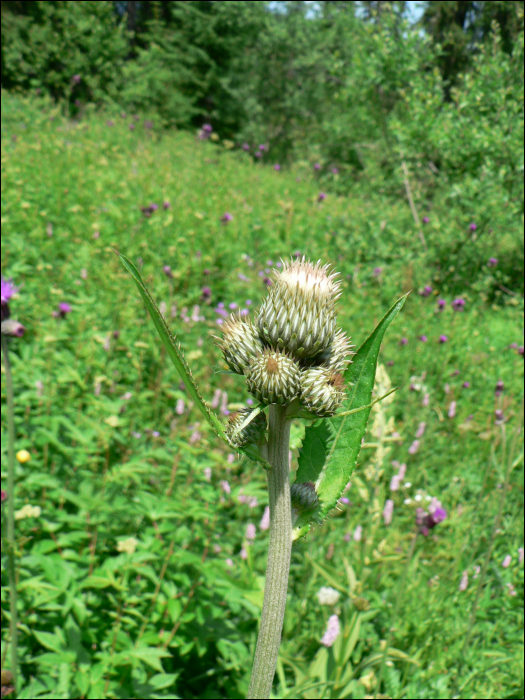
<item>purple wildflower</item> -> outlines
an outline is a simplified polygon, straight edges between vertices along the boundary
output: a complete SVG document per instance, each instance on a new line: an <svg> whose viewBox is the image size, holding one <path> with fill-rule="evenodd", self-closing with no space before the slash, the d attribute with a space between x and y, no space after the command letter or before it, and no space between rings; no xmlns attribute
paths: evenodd
<svg viewBox="0 0 525 700"><path fill-rule="evenodd" d="M454 418L456 414L457 401L452 401L449 406L448 413L448 417L450 418Z"/></svg>
<svg viewBox="0 0 525 700"><path fill-rule="evenodd" d="M424 224L428 224L430 222L430 218L427 216L423 217L423 220L422 220Z"/></svg>
<svg viewBox="0 0 525 700"><path fill-rule="evenodd" d="M394 501L390 499L386 500L383 512L383 517L385 525L390 525L392 521L394 506Z"/></svg>
<svg viewBox="0 0 525 700"><path fill-rule="evenodd" d="M169 209L171 205L169 201L167 200L163 202L163 209L167 210L168 209Z"/></svg>
<svg viewBox="0 0 525 700"><path fill-rule="evenodd" d="M178 399L176 405L175 411L177 415L181 415L184 413L185 407L185 403L183 399Z"/></svg>
<svg viewBox="0 0 525 700"><path fill-rule="evenodd" d="M462 387L465 389L470 388L470 383L469 381L465 381L464 383L463 381Z"/></svg>
<svg viewBox="0 0 525 700"><path fill-rule="evenodd" d="M347 497L341 497L339 500L339 502L345 505L347 505L351 502L350 501Z"/></svg>
<svg viewBox="0 0 525 700"><path fill-rule="evenodd" d="M152 129L154 126L153 122L150 120L145 120L144 125L145 128L148 129Z"/></svg>
<svg viewBox="0 0 525 700"><path fill-rule="evenodd" d="M274 166L274 170L279 171L281 170L281 166L279 164L275 164Z"/></svg>
<svg viewBox="0 0 525 700"><path fill-rule="evenodd" d="M353 539L356 543L357 542L361 541L363 529L361 525L357 525L354 531L353 535Z"/></svg>
<svg viewBox="0 0 525 700"><path fill-rule="evenodd" d="M245 151L249 151L250 149L250 147L248 143L245 143L242 145L242 149Z"/></svg>
<svg viewBox="0 0 525 700"><path fill-rule="evenodd" d="M437 303L438 305L438 310L441 311L446 307L446 300L441 298L439 298Z"/></svg>
<svg viewBox="0 0 525 700"><path fill-rule="evenodd" d="M416 438L422 438L426 429L426 423L424 422L420 422L416 434Z"/></svg>
<svg viewBox="0 0 525 700"><path fill-rule="evenodd" d="M495 267L498 263L498 259L494 257L491 257L487 262L487 266L490 267Z"/></svg>
<svg viewBox="0 0 525 700"><path fill-rule="evenodd" d="M233 217L230 212L225 212L227 213L224 213L220 220L221 222L225 224L231 221L232 221Z"/></svg>
<svg viewBox="0 0 525 700"><path fill-rule="evenodd" d="M129 130L133 131L135 128L135 124L131 123L130 125L129 123Z"/></svg>
<svg viewBox="0 0 525 700"><path fill-rule="evenodd" d="M243 546L240 551L240 555L241 559L246 560L248 557L248 553L247 551Z"/></svg>
<svg viewBox="0 0 525 700"><path fill-rule="evenodd" d="M428 341L428 337L427 336L423 334L424 335L419 336L419 340L422 342L426 343Z"/></svg>
<svg viewBox="0 0 525 700"><path fill-rule="evenodd" d="M19 291L19 288L14 285L12 279L4 279L2 276L1 281L1 305L4 306L9 302L13 295Z"/></svg>
<svg viewBox="0 0 525 700"><path fill-rule="evenodd" d="M112 127L114 126L114 122L111 120L107 120L107 122L106 122L108 127Z"/></svg>
<svg viewBox="0 0 525 700"><path fill-rule="evenodd" d="M7 319L1 321L1 334L13 337L22 337L25 332L25 327L20 323L14 319L10 318L5 318Z"/></svg>
<svg viewBox="0 0 525 700"><path fill-rule="evenodd" d="M319 163L315 163L313 167L314 171L319 171L321 169L321 165Z"/></svg>
<svg viewBox="0 0 525 700"><path fill-rule="evenodd" d="M399 342L400 345L403 346L407 345L408 343L408 339L406 337L402 337Z"/></svg>
<svg viewBox="0 0 525 700"><path fill-rule="evenodd" d="M495 421L497 425L502 425L505 421L505 417L503 412L500 408L495 411Z"/></svg>
<svg viewBox="0 0 525 700"><path fill-rule="evenodd" d="M246 531L245 536L247 540L251 540L251 541L255 540L256 534L256 527L253 523L249 523L246 528Z"/></svg>
<svg viewBox="0 0 525 700"><path fill-rule="evenodd" d="M338 616L335 614L329 617L326 631L321 640L321 644L322 644L326 647L331 647L339 635L340 633L340 624Z"/></svg>
<svg viewBox="0 0 525 700"><path fill-rule="evenodd" d="M221 480L219 486L220 484L220 487L228 496L231 492L231 488L229 482L225 480Z"/></svg>
<svg viewBox="0 0 525 700"><path fill-rule="evenodd" d="M7 500L8 496L6 491L2 489L1 490L1 501L2 503Z"/></svg>
<svg viewBox="0 0 525 700"><path fill-rule="evenodd" d="M322 192L320 192L318 196L318 202L324 201L326 198L326 193Z"/></svg>
<svg viewBox="0 0 525 700"><path fill-rule="evenodd" d="M270 525L270 511L269 506L266 506L259 526L260 530L268 530Z"/></svg>
<svg viewBox="0 0 525 700"><path fill-rule="evenodd" d="M503 393L504 389L505 388L504 383L502 380L498 380L498 381L495 388L495 396L498 397Z"/></svg>
<svg viewBox="0 0 525 700"><path fill-rule="evenodd" d="M339 171L337 167L333 167L331 171L333 174L337 174Z"/></svg>
<svg viewBox="0 0 525 700"><path fill-rule="evenodd" d="M163 271L166 275L167 277L172 278L173 278L173 274L170 266L169 265L165 265L164 267L163 265Z"/></svg>
<svg viewBox="0 0 525 700"><path fill-rule="evenodd" d="M433 289L430 285L426 285L421 293L422 296L427 297L431 295L433 291Z"/></svg>
<svg viewBox="0 0 525 700"><path fill-rule="evenodd" d="M423 396L422 405L423 407L427 407L429 405L430 399L430 395L427 393Z"/></svg>
<svg viewBox="0 0 525 700"><path fill-rule="evenodd" d="M508 568L510 565L512 561L512 559L511 555L506 555L502 563L502 567L504 568Z"/></svg>
<svg viewBox="0 0 525 700"><path fill-rule="evenodd" d="M412 442L412 443L408 449L408 454L412 455L416 454L419 449L420 445L420 441L417 439Z"/></svg>
<svg viewBox="0 0 525 700"><path fill-rule="evenodd" d="M466 302L463 298L457 298L452 302L452 306L455 311L461 311L464 309Z"/></svg>
<svg viewBox="0 0 525 700"><path fill-rule="evenodd" d="M55 312L56 317L65 318L66 315L72 311L72 307L66 302L60 302L58 312Z"/></svg>
<svg viewBox="0 0 525 700"><path fill-rule="evenodd" d="M439 336L438 342L442 344L446 343L448 340L448 336L447 336L443 334Z"/></svg>
<svg viewBox="0 0 525 700"><path fill-rule="evenodd" d="M458 587L459 591L462 592L466 590L468 586L468 574L467 570L464 570Z"/></svg>
<svg viewBox="0 0 525 700"><path fill-rule="evenodd" d="M265 285L270 286L271 286L272 282L270 278L266 277L264 277L263 281Z"/></svg>
<svg viewBox="0 0 525 700"><path fill-rule="evenodd" d="M81 76L77 74L74 74L71 79L72 84L78 85L81 81Z"/></svg>
<svg viewBox="0 0 525 700"><path fill-rule="evenodd" d="M524 346L519 346L517 349L518 354L522 356L524 356Z"/></svg>
<svg viewBox="0 0 525 700"><path fill-rule="evenodd" d="M261 153L267 150L265 145L264 144L260 144L258 148L258 149Z"/></svg>
<svg viewBox="0 0 525 700"><path fill-rule="evenodd" d="M471 223L469 228L471 232L475 232L477 229L477 224L475 223Z"/></svg>
<svg viewBox="0 0 525 700"><path fill-rule="evenodd" d="M212 294L211 289L209 286L203 286L201 290L201 296L202 300L206 300L210 299Z"/></svg>

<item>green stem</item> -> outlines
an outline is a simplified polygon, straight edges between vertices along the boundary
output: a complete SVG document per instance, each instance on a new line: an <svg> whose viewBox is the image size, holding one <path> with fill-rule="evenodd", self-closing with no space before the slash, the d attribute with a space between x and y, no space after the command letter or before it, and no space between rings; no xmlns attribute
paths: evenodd
<svg viewBox="0 0 525 700"><path fill-rule="evenodd" d="M8 426L8 504L7 533L8 569L10 600L10 626L11 648L11 663L12 683L14 687L14 696L16 696L18 669L17 634L18 623L17 616L17 601L15 555L15 530L14 507L15 473L15 452L14 398L11 369L8 352L7 336L1 335L1 345L5 368Z"/></svg>
<svg viewBox="0 0 525 700"><path fill-rule="evenodd" d="M255 653L248 699L266 699L270 697L281 639L286 601L292 544L292 524L289 470L289 449L290 419L286 419L286 409L278 405L271 405L269 415L268 460L272 467L268 472L268 481L270 512L270 524L268 556L264 597L260 627Z"/></svg>

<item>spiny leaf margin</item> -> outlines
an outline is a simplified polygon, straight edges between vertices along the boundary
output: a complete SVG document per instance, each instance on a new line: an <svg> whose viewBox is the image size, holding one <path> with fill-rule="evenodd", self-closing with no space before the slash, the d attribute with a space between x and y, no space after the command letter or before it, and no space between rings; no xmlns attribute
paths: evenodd
<svg viewBox="0 0 525 700"><path fill-rule="evenodd" d="M325 518L336 505L355 467L371 409L371 398L374 385L379 349L386 330L403 306L408 294L399 299L385 315L368 339L362 344L345 373L346 384L351 388L348 398L344 402L342 413L366 405L364 410L342 416L337 415L317 421L311 426L307 427L299 457L299 465L296 482L314 481L321 505L313 518L318 522Z"/></svg>

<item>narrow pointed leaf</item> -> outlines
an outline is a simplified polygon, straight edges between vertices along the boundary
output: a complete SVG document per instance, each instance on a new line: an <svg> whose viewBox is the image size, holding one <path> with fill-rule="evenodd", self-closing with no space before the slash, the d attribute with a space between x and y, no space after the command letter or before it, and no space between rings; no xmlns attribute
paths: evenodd
<svg viewBox="0 0 525 700"><path fill-rule="evenodd" d="M142 279L138 271L131 261L122 254L118 253L121 262L133 278L169 356L187 388L190 395L199 409L212 426L217 435L224 437L224 429L220 421L215 414L210 411L200 394L179 344L177 343Z"/></svg>
<svg viewBox="0 0 525 700"><path fill-rule="evenodd" d="M375 380L377 361L381 343L387 328L406 302L406 295L395 303L380 322L374 331L358 350L345 374L345 381L349 388L348 396L341 409L341 414L364 406L366 409L341 416L337 415L318 421L306 429L299 459L299 465L296 482L314 481L321 506L316 514L316 519L323 519L337 503L355 467L371 408L371 398Z"/></svg>

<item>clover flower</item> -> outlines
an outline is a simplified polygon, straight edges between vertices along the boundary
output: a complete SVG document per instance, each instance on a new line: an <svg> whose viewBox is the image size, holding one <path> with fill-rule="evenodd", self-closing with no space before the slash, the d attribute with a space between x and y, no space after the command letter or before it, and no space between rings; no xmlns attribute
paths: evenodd
<svg viewBox="0 0 525 700"><path fill-rule="evenodd" d="M331 587L327 586L322 586L317 593L317 598L320 605L325 605L332 606L336 605L340 598L340 593L335 589Z"/></svg>
<svg viewBox="0 0 525 700"><path fill-rule="evenodd" d="M340 624L338 616L335 614L329 617L326 631L321 640L321 644L322 644L326 647L331 647L339 635L340 633Z"/></svg>

